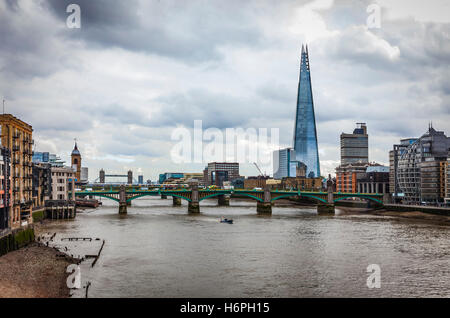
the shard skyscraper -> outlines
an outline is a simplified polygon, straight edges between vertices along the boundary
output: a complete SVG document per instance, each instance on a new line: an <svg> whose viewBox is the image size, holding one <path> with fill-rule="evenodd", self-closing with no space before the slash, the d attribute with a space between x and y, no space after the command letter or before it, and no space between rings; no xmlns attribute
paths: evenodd
<svg viewBox="0 0 450 318"><path fill-rule="evenodd" d="M294 132L294 148L296 155L296 161L300 161L306 165L306 177L320 177L320 168L316 127L313 98L311 82L309 58L307 44L305 48L302 44L301 60L297 100L296 117Z"/></svg>

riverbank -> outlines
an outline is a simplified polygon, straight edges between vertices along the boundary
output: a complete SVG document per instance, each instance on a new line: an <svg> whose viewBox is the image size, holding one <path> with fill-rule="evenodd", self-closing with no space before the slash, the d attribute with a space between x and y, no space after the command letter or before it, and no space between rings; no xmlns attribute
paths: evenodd
<svg viewBox="0 0 450 318"><path fill-rule="evenodd" d="M381 210L377 210L369 212L365 212L371 214L381 216L396 217L402 219L414 219L414 220L430 222L442 225L450 226L450 216L431 214L419 211L402 212L386 210L382 208Z"/></svg>
<svg viewBox="0 0 450 318"><path fill-rule="evenodd" d="M65 298L70 297L70 292L66 282L68 275L66 271L67 266L78 262L78 260L72 258L54 249L35 242L0 257L0 298ZM42 234L40 228L42 224L48 223L47 219L33 225L36 239Z"/></svg>
<svg viewBox="0 0 450 318"><path fill-rule="evenodd" d="M68 275L66 271L67 266L75 262L59 256L60 253L53 249L45 246L39 246L36 242L0 257L0 297L5 298L65 298L70 296L70 291L67 287L66 280Z"/></svg>

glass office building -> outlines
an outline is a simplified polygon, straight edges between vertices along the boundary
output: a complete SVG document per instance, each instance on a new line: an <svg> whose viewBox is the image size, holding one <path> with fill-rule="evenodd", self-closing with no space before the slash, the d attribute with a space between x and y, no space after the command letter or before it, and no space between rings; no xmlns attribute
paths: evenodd
<svg viewBox="0 0 450 318"><path fill-rule="evenodd" d="M306 177L312 178L320 176L320 167L318 149L316 126L311 82L308 49L306 45L306 49L302 46L300 73L299 79L296 115L294 134L294 147L296 155L296 160L305 164L307 169L306 173Z"/></svg>
<svg viewBox="0 0 450 318"><path fill-rule="evenodd" d="M283 149L277 150L273 152L273 179L281 179L285 177L296 177L296 172L298 161L297 163L294 149L290 148Z"/></svg>

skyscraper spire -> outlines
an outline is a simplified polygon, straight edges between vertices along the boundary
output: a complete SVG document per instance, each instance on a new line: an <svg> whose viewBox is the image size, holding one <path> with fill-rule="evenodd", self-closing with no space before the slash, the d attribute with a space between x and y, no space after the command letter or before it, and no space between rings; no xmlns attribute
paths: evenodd
<svg viewBox="0 0 450 318"><path fill-rule="evenodd" d="M296 160L306 164L306 177L320 177L320 167L317 140L317 136L315 118L311 81L308 48L306 44L306 51L302 44L302 49L299 80L296 114L294 133L294 147L296 154Z"/></svg>

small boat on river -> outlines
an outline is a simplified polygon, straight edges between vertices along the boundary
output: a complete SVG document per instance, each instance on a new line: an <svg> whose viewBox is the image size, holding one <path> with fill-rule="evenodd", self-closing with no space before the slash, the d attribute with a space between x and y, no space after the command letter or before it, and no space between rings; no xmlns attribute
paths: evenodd
<svg viewBox="0 0 450 318"><path fill-rule="evenodd" d="M224 223L233 224L233 220L231 219L223 218L223 216L220 220L220 223Z"/></svg>

